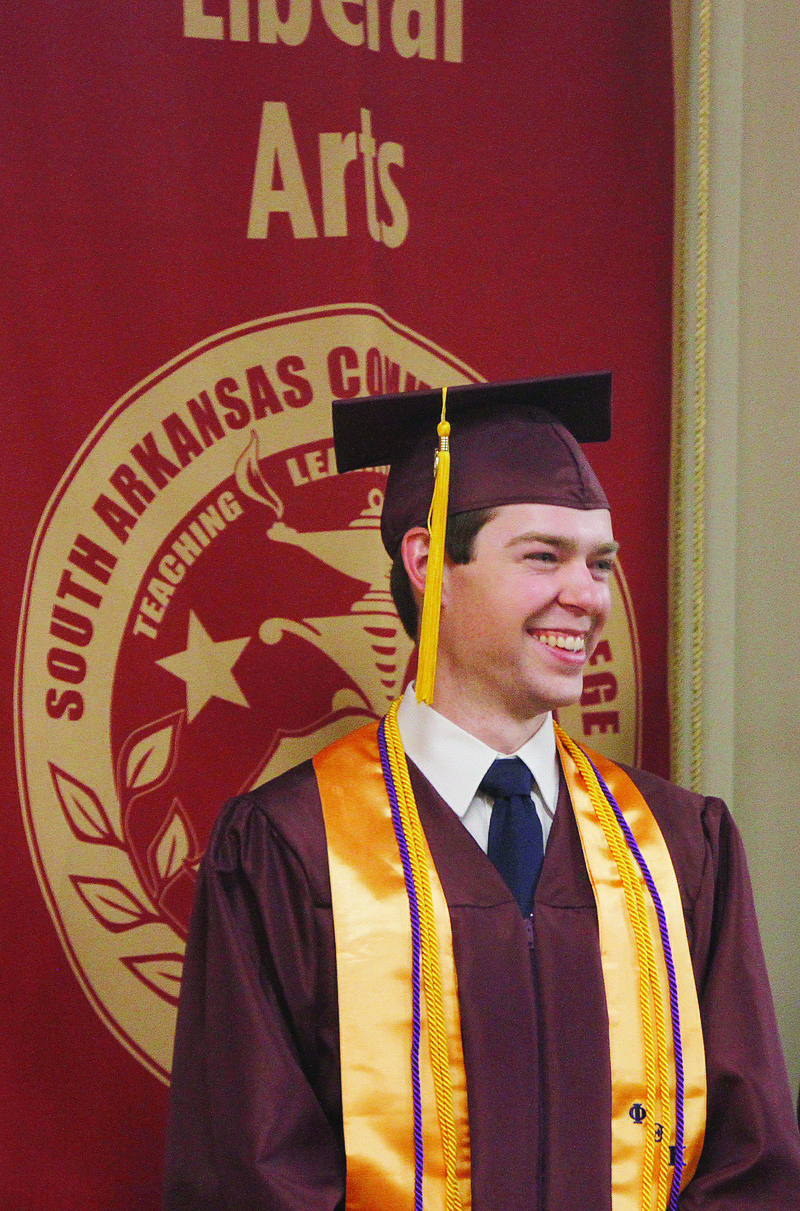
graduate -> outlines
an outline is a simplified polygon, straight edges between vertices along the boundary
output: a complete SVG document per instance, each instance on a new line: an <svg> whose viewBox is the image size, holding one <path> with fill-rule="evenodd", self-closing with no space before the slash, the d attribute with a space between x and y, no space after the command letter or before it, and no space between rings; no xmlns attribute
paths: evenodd
<svg viewBox="0 0 800 1211"><path fill-rule="evenodd" d="M622 768L577 745L554 724L553 711L580 699L584 672L608 617L616 549L609 503L579 443L606 439L610 432L610 375L505 383L334 403L334 434L339 471L391 463L381 524L398 614L419 649L417 678L384 719L345 738L294 770L225 805L204 855L187 949L175 1047L164 1207L169 1211L682 1211L796 1211L800 1204L800 1140L777 1033L741 841L726 807L638 770Z"/></svg>

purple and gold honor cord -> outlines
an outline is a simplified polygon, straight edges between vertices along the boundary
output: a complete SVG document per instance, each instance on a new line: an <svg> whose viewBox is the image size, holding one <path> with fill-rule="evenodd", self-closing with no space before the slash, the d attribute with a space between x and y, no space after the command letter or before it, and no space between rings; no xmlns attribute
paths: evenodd
<svg viewBox="0 0 800 1211"><path fill-rule="evenodd" d="M676 970L664 907L651 872L627 822L610 789L586 753L556 725L558 741L572 758L583 780L623 886L626 906L635 940L640 972L639 1001L645 1052L645 1108L650 1112L646 1133L640 1204L642 1211L650 1211L655 1183L657 1209L676 1211L684 1162L684 1069ZM666 970L674 1061L675 1103L670 1096L670 1061L662 982L656 948L659 942ZM654 939L647 908L645 888L652 899L658 923L658 936ZM667 1196L668 1174L674 1157L674 1166ZM670 1146L674 1119L675 1149Z"/></svg>
<svg viewBox="0 0 800 1211"><path fill-rule="evenodd" d="M457 1139L445 1020L444 999L436 924L428 874L427 848L408 774L408 769L397 722L398 699L378 727L378 746L408 895L412 945L412 1033L411 1070L414 1122L415 1211L423 1211L423 1186L424 1158L422 1136L422 1098L420 1081L421 993L424 989L435 1101L445 1164L445 1211L462 1211L457 1176Z"/></svg>
<svg viewBox="0 0 800 1211"><path fill-rule="evenodd" d="M637 843L614 797L599 772L592 766L592 770L607 801L611 807L628 846L638 865L653 901L657 917L668 983L675 1068L675 1134L674 1169L668 1206L669 1211L677 1211L677 1207L684 1160L684 1104L685 1082L676 973L664 907L652 875Z"/></svg>

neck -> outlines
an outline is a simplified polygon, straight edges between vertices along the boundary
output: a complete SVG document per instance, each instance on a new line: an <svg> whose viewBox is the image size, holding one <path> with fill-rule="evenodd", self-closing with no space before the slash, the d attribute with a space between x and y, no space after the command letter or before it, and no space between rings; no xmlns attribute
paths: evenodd
<svg viewBox="0 0 800 1211"><path fill-rule="evenodd" d="M496 702L479 701L455 687L442 684L437 676L433 705L437 712L499 753L510 754L517 752L541 727L547 716L547 710L531 716L523 715L518 717Z"/></svg>

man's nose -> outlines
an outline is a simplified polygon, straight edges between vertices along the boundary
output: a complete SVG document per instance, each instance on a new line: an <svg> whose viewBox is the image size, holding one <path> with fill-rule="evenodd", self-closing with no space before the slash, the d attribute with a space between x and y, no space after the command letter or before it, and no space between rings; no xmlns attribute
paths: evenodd
<svg viewBox="0 0 800 1211"><path fill-rule="evenodd" d="M605 586L593 576L591 569L583 561L571 561L562 568L563 579L559 599L563 604L585 612L593 612L597 607Z"/></svg>

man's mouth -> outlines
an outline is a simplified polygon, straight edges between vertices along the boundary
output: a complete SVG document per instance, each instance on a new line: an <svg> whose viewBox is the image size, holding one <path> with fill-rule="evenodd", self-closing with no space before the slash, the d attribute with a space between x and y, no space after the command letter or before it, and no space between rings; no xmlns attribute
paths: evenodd
<svg viewBox="0 0 800 1211"><path fill-rule="evenodd" d="M532 636L549 647L562 649L570 652L583 653L585 649L585 634L568 634L560 631L542 630L534 630L530 632Z"/></svg>

